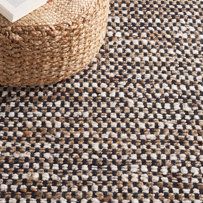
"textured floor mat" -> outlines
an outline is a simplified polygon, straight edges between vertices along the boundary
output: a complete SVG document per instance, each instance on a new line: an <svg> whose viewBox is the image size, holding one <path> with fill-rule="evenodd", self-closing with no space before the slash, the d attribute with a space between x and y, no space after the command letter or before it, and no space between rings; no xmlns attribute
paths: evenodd
<svg viewBox="0 0 203 203"><path fill-rule="evenodd" d="M202 194L203 188L202 180L203 166L203 100L203 57L202 53L203 27L203 6L200 0L165 0L142 1L128 0L116 0L111 2L111 12L109 19L106 43L88 69L63 82L51 86L23 88L22 89L1 87L0 91L0 202L38 202L94 202L145 202L203 202Z"/></svg>

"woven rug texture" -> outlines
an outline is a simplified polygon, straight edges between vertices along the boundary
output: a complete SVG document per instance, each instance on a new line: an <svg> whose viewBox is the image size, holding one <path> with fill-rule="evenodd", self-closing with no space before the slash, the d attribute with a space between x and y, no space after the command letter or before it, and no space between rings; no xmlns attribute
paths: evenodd
<svg viewBox="0 0 203 203"><path fill-rule="evenodd" d="M30 87L18 88L0 87L0 203L35 202L94 202L132 203L169 202L199 203L203 202L203 35L203 4L201 0L113 0L111 4L106 41L99 53L87 69L72 77L55 85L39 87Z"/></svg>

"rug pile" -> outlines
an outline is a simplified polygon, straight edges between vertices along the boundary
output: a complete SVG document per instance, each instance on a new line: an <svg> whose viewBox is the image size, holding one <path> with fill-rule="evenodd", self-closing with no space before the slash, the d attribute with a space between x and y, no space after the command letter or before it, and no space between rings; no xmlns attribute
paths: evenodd
<svg viewBox="0 0 203 203"><path fill-rule="evenodd" d="M168 0L164 1L158 0L113 0L111 5L106 42L88 69L66 80L55 85L41 87L19 88L0 87L0 203L7 202L44 202L120 202L124 203L133 202L192 202L199 203L203 201L203 186L202 182L203 164L202 148L203 144L203 65L202 45L203 35L203 12L201 0Z"/></svg>

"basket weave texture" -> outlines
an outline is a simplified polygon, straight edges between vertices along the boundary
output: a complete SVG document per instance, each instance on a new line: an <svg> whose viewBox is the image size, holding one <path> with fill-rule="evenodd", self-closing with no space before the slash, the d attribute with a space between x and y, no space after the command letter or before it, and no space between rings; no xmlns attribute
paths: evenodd
<svg viewBox="0 0 203 203"><path fill-rule="evenodd" d="M109 0L52 0L44 6L33 12L15 23L11 23L2 16L0 14L0 84L3 85L15 86L34 85L49 84L58 82L83 69L99 51L99 49L103 43L106 31L109 6Z"/></svg>

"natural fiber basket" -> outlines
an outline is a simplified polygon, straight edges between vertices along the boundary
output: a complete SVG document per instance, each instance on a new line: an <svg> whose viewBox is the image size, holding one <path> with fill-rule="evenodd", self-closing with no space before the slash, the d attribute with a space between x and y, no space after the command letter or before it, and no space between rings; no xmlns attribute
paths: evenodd
<svg viewBox="0 0 203 203"><path fill-rule="evenodd" d="M66 78L71 75L82 69L88 64L98 51L103 42L105 36L107 24L107 19L109 7L109 0L52 0L44 6L18 21L13 24L0 15L0 84L3 85L19 86L26 85L37 85L54 83Z"/></svg>

